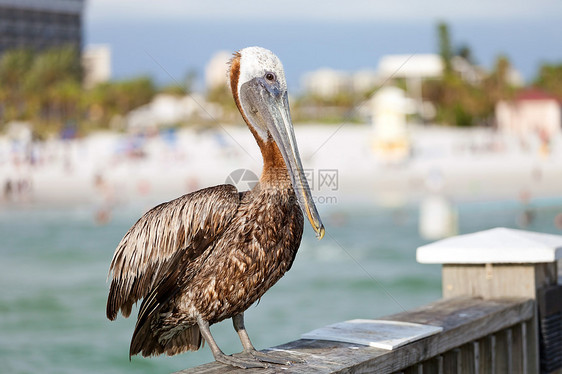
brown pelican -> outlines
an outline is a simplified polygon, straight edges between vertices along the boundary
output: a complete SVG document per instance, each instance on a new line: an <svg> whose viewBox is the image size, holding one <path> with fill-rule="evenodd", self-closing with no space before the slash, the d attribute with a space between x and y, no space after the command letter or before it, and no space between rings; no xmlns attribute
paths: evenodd
<svg viewBox="0 0 562 374"><path fill-rule="evenodd" d="M303 229L303 211L319 238L323 238L324 230L303 171L290 114L286 82L281 62L271 51L258 47L249 47L235 53L230 65L229 74L232 93L237 106L261 150L263 161L263 169L259 182L251 191L239 192L232 185L221 185L200 190L155 207L142 216L125 235L117 247L110 266L111 283L107 305L107 317L114 321L119 311L128 318L134 303L143 297L130 347L130 356L140 353L144 356L163 354L173 355L200 347L203 340L207 342L216 360L223 363L240 367L267 367L269 363L288 364L287 359L255 351L244 326L244 312L290 269L301 241ZM212 337L209 326L230 317L243 345L244 353L234 356L224 355Z"/></svg>

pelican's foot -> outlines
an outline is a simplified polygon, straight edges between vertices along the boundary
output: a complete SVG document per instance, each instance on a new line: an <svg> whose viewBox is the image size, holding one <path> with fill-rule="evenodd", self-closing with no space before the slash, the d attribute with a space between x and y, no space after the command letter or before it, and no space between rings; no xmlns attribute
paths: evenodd
<svg viewBox="0 0 562 374"><path fill-rule="evenodd" d="M297 363L305 363L306 361L288 354L278 353L274 351L269 351L266 353L255 350L251 350L246 352L252 356L257 360L263 362L278 364L283 365L291 365Z"/></svg>
<svg viewBox="0 0 562 374"><path fill-rule="evenodd" d="M215 355L215 361L228 365L244 369L255 368L269 368L270 366L269 364L260 360L256 358L251 355L241 354L236 356L230 356L223 354Z"/></svg>

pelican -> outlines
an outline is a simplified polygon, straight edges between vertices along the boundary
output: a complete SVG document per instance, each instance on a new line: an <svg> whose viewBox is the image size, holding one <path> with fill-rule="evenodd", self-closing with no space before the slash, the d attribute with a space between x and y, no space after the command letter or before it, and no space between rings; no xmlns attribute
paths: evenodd
<svg viewBox="0 0 562 374"><path fill-rule="evenodd" d="M285 75L280 59L269 50L259 47L249 47L236 52L231 60L228 74L234 101L260 148L263 159L263 169L259 181L252 190L239 193L233 185L221 185L200 190L154 207L140 218L125 235L117 246L109 270L110 286L106 314L113 321L121 310L123 317L128 317L134 303L143 298L130 346L129 357L140 353L144 356L164 354L171 355L199 349L203 341L207 341L216 361L241 368L267 367L271 364L292 364L285 358L257 351L252 344L244 325L244 311L263 296L291 267L301 241L305 214L319 239L324 236L324 229L304 174L291 119ZM224 355L211 334L209 326L231 317L244 351L236 356Z"/></svg>

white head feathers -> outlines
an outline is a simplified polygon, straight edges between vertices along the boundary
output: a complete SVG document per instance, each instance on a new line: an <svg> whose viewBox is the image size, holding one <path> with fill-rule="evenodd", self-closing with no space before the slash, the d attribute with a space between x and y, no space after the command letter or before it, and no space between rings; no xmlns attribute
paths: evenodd
<svg viewBox="0 0 562 374"><path fill-rule="evenodd" d="M241 85L257 77L263 77L268 72L272 72L276 74L281 89L287 89L283 66L278 57L272 51L259 47L248 47L239 51L240 57L240 68L237 91L240 89Z"/></svg>

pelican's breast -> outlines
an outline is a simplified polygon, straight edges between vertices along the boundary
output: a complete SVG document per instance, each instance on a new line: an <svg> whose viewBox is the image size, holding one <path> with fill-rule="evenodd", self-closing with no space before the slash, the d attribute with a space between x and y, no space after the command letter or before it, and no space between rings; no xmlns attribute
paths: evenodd
<svg viewBox="0 0 562 374"><path fill-rule="evenodd" d="M215 249L189 288L199 291L190 297L194 308L213 324L243 311L256 301L288 271L292 265L302 237L304 222L302 212L291 189L285 190L260 192L253 194L253 198L242 202L239 211L233 220L231 227L217 243Z"/></svg>

